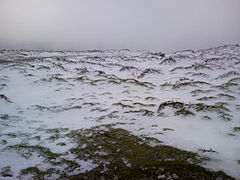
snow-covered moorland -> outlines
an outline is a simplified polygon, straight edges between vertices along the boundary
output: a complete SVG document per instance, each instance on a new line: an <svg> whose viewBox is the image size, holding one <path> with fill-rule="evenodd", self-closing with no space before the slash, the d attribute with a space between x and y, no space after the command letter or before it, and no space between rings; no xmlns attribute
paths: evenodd
<svg viewBox="0 0 240 180"><path fill-rule="evenodd" d="M212 175L212 171L222 171L233 178L240 179L240 46L224 46L196 51L188 50L166 54L145 51L109 50L102 51L98 50L73 52L55 52L16 50L1 50L0 55L0 179L13 179L20 178L25 179L37 177L49 179L80 177L102 177L108 179L119 178L127 174L131 177L145 174L146 178L173 179L188 177L197 179L203 171L211 177L227 177L221 173ZM192 173L185 174L176 168L181 166L190 168ZM144 156L152 161L140 161Z"/></svg>

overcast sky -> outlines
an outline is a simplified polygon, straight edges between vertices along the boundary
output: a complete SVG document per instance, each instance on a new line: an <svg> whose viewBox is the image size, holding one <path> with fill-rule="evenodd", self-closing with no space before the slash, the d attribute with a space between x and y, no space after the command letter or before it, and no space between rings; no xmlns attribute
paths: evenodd
<svg viewBox="0 0 240 180"><path fill-rule="evenodd" d="M206 48L226 44L240 44L240 0L0 0L0 49L7 48L20 48L35 49L58 50L106 49L119 49L123 48L160 51L168 52L177 50Z"/></svg>

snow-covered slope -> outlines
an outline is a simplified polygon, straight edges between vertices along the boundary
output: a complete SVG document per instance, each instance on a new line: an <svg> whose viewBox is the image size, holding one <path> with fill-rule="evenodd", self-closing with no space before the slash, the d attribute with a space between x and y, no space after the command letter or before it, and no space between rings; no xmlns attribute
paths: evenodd
<svg viewBox="0 0 240 180"><path fill-rule="evenodd" d="M229 175L240 179L240 46L222 46L215 48L196 51L190 50L166 54L141 51L118 50L69 52L51 52L15 50L0 51L0 169L11 167L12 177L17 177L21 169L36 165L44 167L44 162L37 154L24 152L22 154L16 153L16 145L25 144L32 146L40 145L48 148L53 152L64 152L73 146L66 137L64 146L59 146L58 140L54 141L50 138L55 138L45 129L60 129L68 131L75 129L90 128L97 125L110 124L130 131L134 134L139 136L143 135L159 139L165 144L189 151L196 152L211 159L203 166L212 170L221 170ZM95 164L90 161L83 161L81 172L95 167Z"/></svg>

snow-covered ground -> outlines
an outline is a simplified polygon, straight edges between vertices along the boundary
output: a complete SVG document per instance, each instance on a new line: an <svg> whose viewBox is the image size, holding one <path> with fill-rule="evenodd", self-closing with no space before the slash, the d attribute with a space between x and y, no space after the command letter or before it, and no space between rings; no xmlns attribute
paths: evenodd
<svg viewBox="0 0 240 180"><path fill-rule="evenodd" d="M181 149L198 153L212 159L202 166L215 170L221 170L233 177L240 180L240 46L222 46L220 47L195 51L189 50L166 54L141 51L118 50L67 52L52 52L17 50L6 50L0 52L0 169L10 167L12 175L9 179L17 177L21 169L36 165L44 167L44 163L41 158L33 153L27 159L28 153L19 154L11 148L23 143L32 146L40 145L48 148L53 152L65 152L73 145L66 139L65 146L57 146L58 141L51 141L51 133L47 133L47 129L60 128L70 130L84 128L90 128L97 125L118 123L116 126L130 131L136 135L145 135L159 139L164 143ZM80 172L96 167L91 161L82 161Z"/></svg>

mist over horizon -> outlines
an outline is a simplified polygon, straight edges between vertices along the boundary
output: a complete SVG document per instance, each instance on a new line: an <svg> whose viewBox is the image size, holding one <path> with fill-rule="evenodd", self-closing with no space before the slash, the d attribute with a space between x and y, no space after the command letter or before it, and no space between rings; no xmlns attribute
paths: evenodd
<svg viewBox="0 0 240 180"><path fill-rule="evenodd" d="M240 44L240 1L236 0L203 0L199 1L193 0L184 0L180 1L176 0L165 1L161 0L120 0L103 0L99 1L95 0L90 1L82 0L34 0L23 0L19 1L15 0L1 0L0 5L0 49L23 49L46 50L75 50L98 49L122 49L162 51L167 52L188 49L199 49L213 47L228 44Z"/></svg>

